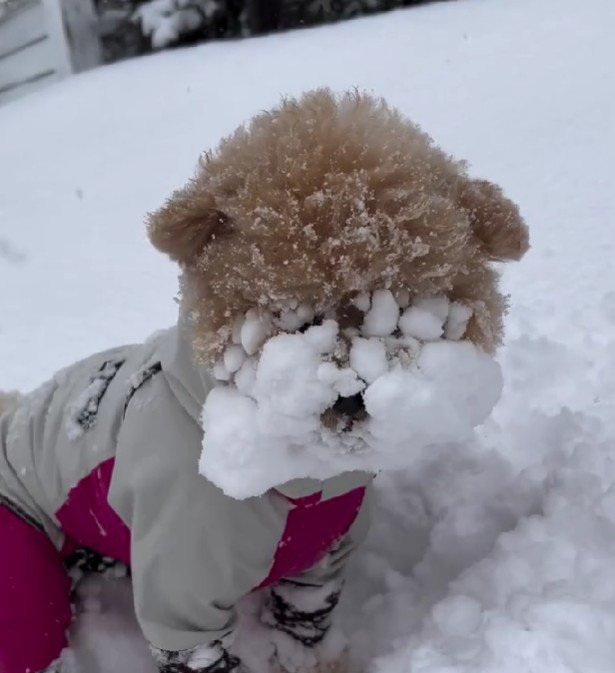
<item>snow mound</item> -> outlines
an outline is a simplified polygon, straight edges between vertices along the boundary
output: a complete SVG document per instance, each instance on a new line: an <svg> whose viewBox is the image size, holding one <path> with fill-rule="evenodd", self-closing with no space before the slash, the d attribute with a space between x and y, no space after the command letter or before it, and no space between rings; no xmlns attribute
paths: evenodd
<svg viewBox="0 0 615 673"><path fill-rule="evenodd" d="M430 488L436 491L426 500L438 509L427 552L415 569L414 577L391 582L390 594L379 598L389 611L407 610L405 621L392 627L408 635L402 646L376 659L375 672L406 670L415 673L469 672L530 673L541 671L590 671L597 673L612 671L615 660L615 584L611 563L615 550L615 466L612 440L599 441L592 447L586 443L605 431L595 419L564 413L549 420L560 445L554 450L549 469L533 467L515 477L505 463L483 456L472 465L457 461L448 475L433 473ZM393 630L388 622L377 624L385 618L372 609L371 628ZM445 491L462 482L464 492L456 492L454 501L446 502ZM419 594L431 596L421 606L414 599ZM479 488L480 500L470 493ZM444 578L450 580L443 596ZM417 485L428 471L416 477Z"/></svg>
<svg viewBox="0 0 615 673"><path fill-rule="evenodd" d="M213 370L220 383L207 397L203 410L204 441L199 471L234 498L258 495L293 478L307 477L324 479L349 470L377 471L411 466L434 444L465 440L490 413L502 390L500 366L470 342L441 339L452 306L445 297L420 298L403 311L389 290L376 290L368 301L359 296L354 304L365 309L361 324L341 329L336 319L305 327L311 311L286 311L277 316L253 309L235 321L238 342L229 347ZM453 310L452 317L459 337L459 310Z"/></svg>

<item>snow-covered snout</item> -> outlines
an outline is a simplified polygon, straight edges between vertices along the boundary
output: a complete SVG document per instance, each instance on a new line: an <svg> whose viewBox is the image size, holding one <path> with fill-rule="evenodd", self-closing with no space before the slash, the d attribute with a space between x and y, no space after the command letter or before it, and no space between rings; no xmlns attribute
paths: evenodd
<svg viewBox="0 0 615 673"><path fill-rule="evenodd" d="M501 391L500 369L488 355L463 337L472 312L468 306L441 296L410 298L409 293L381 289L352 296L337 309L317 317L309 305L300 304L277 310L253 309L235 318L232 341L212 370L220 384L208 395L203 412L204 446L200 468L204 474L234 498L255 495L295 477L326 478L347 470L375 470L408 466L431 444L463 439L488 416Z"/></svg>

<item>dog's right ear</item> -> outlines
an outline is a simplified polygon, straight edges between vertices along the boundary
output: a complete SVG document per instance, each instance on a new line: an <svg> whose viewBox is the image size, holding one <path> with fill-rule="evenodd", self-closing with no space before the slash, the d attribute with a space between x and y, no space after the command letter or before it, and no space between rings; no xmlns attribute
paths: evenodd
<svg viewBox="0 0 615 673"><path fill-rule="evenodd" d="M528 228L519 212L519 208L511 200L504 196L499 186L485 180L466 180L461 183L457 197L457 203L466 213L476 236L480 242L483 249L493 261L509 261L521 259L529 248L529 237Z"/></svg>
<svg viewBox="0 0 615 673"><path fill-rule="evenodd" d="M167 254L175 261L183 265L188 265L196 261L207 244L218 234L223 232L228 225L229 219L223 212L216 208L212 196L207 193L198 193L195 182L191 182L184 188L173 193L164 206L149 215L147 221L147 230L150 240L157 249Z"/></svg>

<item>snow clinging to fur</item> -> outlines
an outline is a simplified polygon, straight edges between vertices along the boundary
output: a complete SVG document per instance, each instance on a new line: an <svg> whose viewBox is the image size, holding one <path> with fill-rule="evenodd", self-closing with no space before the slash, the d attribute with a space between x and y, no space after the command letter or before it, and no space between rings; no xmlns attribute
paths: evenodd
<svg viewBox="0 0 615 673"><path fill-rule="evenodd" d="M213 370L220 383L207 397L203 411L204 442L199 470L228 494L239 499L258 494L297 477L327 478L348 470L374 471L410 466L434 445L469 437L475 427L486 418L500 395L502 382L498 364L471 342L441 339L452 306L445 297L421 298L404 311L389 290L376 290L371 297L359 296L354 304L366 308L360 325L342 328L336 319L324 319L321 324L303 324L301 319L289 321L287 312L276 316L250 309L240 328L240 343L229 346ZM458 333L462 320L455 309L450 316ZM408 313L414 311L418 317L408 320ZM282 329L292 324L292 332ZM465 324L471 316L465 312Z"/></svg>

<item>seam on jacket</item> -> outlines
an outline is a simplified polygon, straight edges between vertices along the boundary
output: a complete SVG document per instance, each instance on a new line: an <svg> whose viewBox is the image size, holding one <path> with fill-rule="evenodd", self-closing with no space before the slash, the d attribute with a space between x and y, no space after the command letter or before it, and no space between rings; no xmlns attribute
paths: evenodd
<svg viewBox="0 0 615 673"><path fill-rule="evenodd" d="M125 417L129 404L136 392L146 383L162 370L162 366L160 361L159 361L152 364L152 365L137 372L130 378L130 387L125 399L123 411L123 417Z"/></svg>
<svg viewBox="0 0 615 673"><path fill-rule="evenodd" d="M15 503L10 500L6 497L0 494L0 505L5 507L13 514L17 516L40 532L45 532L44 526Z"/></svg>
<svg viewBox="0 0 615 673"><path fill-rule="evenodd" d="M69 438L76 438L94 427L96 423L100 404L111 383L125 362L126 358L105 360L95 375L91 377L89 384L72 405L74 409L71 420L77 428L69 434Z"/></svg>

